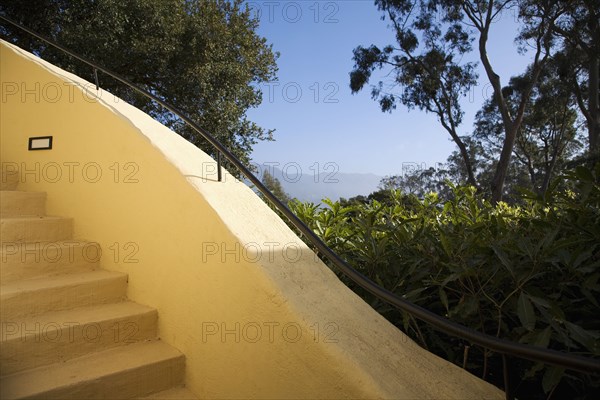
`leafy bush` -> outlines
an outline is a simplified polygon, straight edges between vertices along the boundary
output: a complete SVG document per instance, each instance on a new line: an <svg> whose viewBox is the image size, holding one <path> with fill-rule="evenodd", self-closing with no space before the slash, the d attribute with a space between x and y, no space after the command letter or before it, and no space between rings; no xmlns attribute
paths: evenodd
<svg viewBox="0 0 600 400"><path fill-rule="evenodd" d="M393 191L383 201L349 204L324 200L326 207L295 201L289 207L348 263L380 285L410 301L481 332L514 341L594 357L600 356L600 194L599 165L594 172L581 168L558 179L543 198L530 193L523 193L520 206L510 206L504 203L493 205L483 199L470 187L451 187L454 199L443 202L433 193L425 196L422 200ZM375 298L341 276L344 281L390 321L400 327L425 348L502 387L502 365L500 356L440 332ZM542 398L553 397L586 398L600 389L598 378L524 360L513 360L512 369L518 371L517 398Z"/></svg>

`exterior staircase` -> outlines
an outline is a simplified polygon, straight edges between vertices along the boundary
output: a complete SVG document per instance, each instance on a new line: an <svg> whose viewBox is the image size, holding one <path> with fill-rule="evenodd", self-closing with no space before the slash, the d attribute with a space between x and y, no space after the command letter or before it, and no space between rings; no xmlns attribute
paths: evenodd
<svg viewBox="0 0 600 400"><path fill-rule="evenodd" d="M73 222L71 218L45 216L46 193L17 191L19 174L2 171L0 198L1 225L0 312L1 331L0 364L0 399L121 399L140 398L163 399L197 399L194 395L183 386L185 363L184 355L157 337L157 310L126 300L127 275L100 269L100 248L97 243L73 239Z"/></svg>

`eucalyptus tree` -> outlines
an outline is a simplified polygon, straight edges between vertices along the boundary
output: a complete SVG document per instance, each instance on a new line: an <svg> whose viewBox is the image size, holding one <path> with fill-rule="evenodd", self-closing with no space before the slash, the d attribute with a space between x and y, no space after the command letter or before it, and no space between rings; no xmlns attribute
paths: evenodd
<svg viewBox="0 0 600 400"><path fill-rule="evenodd" d="M561 41L562 51L555 57L557 62L561 64L560 73L560 78L569 83L572 90L576 97L577 103L586 121L588 129L588 140L590 156L597 156L600 151L600 17L600 2L593 0L561 0L565 11L553 26L553 31Z"/></svg>
<svg viewBox="0 0 600 400"><path fill-rule="evenodd" d="M570 90L570 85L559 78L556 73L556 63L550 63L555 68L549 68L543 73L532 91L529 106L525 111L522 123L513 148L513 155L519 168L507 179L517 182L521 181L519 171L525 172L528 176L530 189L541 194L545 193L552 179L565 166L566 162L579 154L583 148L581 141L581 123L578 115L575 97ZM476 116L474 138L483 142L486 151L492 158L497 157L502 148L502 136L503 130L502 119L495 99L489 99ZM525 74L511 78L509 85L504 88L505 98L513 114L518 100L521 96L520 92L529 86L529 74Z"/></svg>
<svg viewBox="0 0 600 400"><path fill-rule="evenodd" d="M437 20L436 7L430 8L422 4L420 12L415 14L415 6L407 2L377 1L375 4L385 13L385 18L389 19L396 32L397 46L389 45L381 49L374 45L367 47L358 46L354 51L355 66L350 75L350 86L353 93L360 91L369 80L373 71L378 68L392 67L395 75L393 82L384 84L381 80L378 85L372 87L372 97L378 100L382 111L392 111L399 102L410 109L416 108L434 114L459 148L466 167L468 184L476 185L473 171L467 149L458 132L464 113L460 105L460 100L476 82L475 63L459 63L460 55L472 50L470 37L460 24L450 23L445 33L441 29L444 22ZM422 31L423 40L419 41L416 31Z"/></svg>
<svg viewBox="0 0 600 400"><path fill-rule="evenodd" d="M553 28L556 21L563 13L564 5L554 1L534 0L488 0L470 1L448 0L375 0L376 7L381 10L395 32L396 44L387 46L382 49L374 45L367 47L358 46L354 51L355 66L350 75L350 86L353 92L361 90L369 80L376 69L391 68L394 79L386 84L382 81L372 87L372 96L379 101L383 111L390 111L400 103L409 108L417 108L435 114L442 125L457 145L466 168L469 183L475 183L473 168L464 140L457 134L457 126L462 122L463 112L459 101L478 82L474 62L466 61L465 55L472 52L476 54L492 87L501 117L504 132L501 152L490 185L492 201L501 200L513 149L532 90L550 55L554 43ZM504 12L515 12L521 28L515 38L521 51L532 51L531 78L521 94L513 111L504 96L501 80L488 56L488 41L492 25L500 19Z"/></svg>

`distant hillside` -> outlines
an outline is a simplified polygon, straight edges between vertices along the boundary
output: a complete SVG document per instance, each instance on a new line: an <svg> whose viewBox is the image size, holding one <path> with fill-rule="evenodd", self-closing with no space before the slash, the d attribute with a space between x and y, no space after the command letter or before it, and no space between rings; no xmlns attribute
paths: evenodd
<svg viewBox="0 0 600 400"><path fill-rule="evenodd" d="M269 171L281 182L283 188L292 198L296 198L303 201L318 203L324 198L329 198L333 200L337 200L341 198L350 198L359 195L367 195L376 190L382 177L374 174L364 173L323 172L317 175L304 173L300 173L295 169L287 170L285 175L279 168L270 167ZM258 175L262 178L261 174Z"/></svg>

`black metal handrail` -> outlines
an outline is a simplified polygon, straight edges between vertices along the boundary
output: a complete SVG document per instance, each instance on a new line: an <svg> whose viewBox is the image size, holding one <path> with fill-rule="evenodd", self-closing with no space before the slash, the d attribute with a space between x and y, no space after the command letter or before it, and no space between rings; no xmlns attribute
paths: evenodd
<svg viewBox="0 0 600 400"><path fill-rule="evenodd" d="M245 176L274 205L277 210L286 216L289 220L308 240L320 253L326 257L346 276L359 286L380 299L431 325L435 328L450 335L461 338L486 348L502 354L558 366L586 373L600 374L600 360L596 359L539 347L517 343L485 334L454 322L401 298L392 292L380 286L353 268L332 250L301 220L292 212L273 194L266 187L234 154L217 140L214 136L191 120L175 107L117 74L69 50L63 46L0 14L0 19L26 32L97 70L101 71L154 101L176 115L193 129L204 137L217 151L218 175L222 176L220 164L221 154Z"/></svg>

